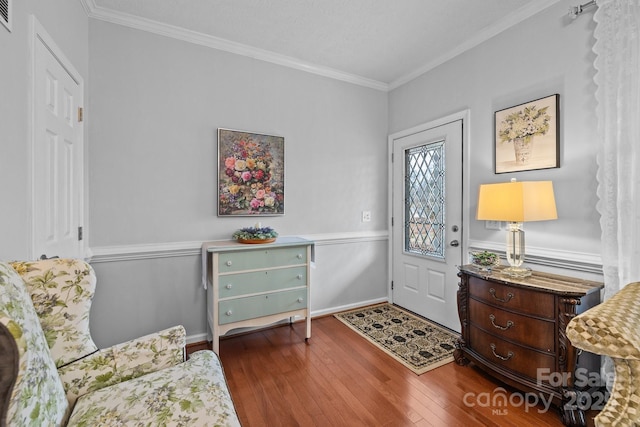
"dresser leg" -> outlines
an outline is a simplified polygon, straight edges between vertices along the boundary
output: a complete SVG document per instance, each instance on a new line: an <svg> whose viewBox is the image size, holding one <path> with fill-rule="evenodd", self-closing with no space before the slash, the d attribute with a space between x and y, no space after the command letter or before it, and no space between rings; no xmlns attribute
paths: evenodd
<svg viewBox="0 0 640 427"><path fill-rule="evenodd" d="M456 349L453 353L454 360L457 364L461 366L465 366L469 364L469 360L464 357L464 352L460 349Z"/></svg>
<svg viewBox="0 0 640 427"><path fill-rule="evenodd" d="M581 392L577 390L567 389L563 389L563 395L562 404L560 409L562 422L565 426L574 427L586 427L587 424L584 410L581 409L579 404L582 400L580 396Z"/></svg>

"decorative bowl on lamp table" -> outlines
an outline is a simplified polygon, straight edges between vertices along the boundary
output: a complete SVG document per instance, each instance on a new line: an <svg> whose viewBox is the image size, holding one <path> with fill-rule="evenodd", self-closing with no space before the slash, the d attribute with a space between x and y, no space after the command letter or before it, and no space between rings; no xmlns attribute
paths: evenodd
<svg viewBox="0 0 640 427"><path fill-rule="evenodd" d="M480 271L489 272L493 269L492 268L500 265L500 259L498 254L492 252L486 251L471 251L470 254L472 264L480 270Z"/></svg>
<svg viewBox="0 0 640 427"><path fill-rule="evenodd" d="M526 221L537 221L557 219L557 214L552 181L540 181L518 182L513 178L510 183L484 184L480 186L476 219L480 220L503 221L508 222L506 258L510 266L503 270L503 274L515 277L526 277L531 275L531 270L521 267L524 261L525 249L524 231L522 229L522 223Z"/></svg>

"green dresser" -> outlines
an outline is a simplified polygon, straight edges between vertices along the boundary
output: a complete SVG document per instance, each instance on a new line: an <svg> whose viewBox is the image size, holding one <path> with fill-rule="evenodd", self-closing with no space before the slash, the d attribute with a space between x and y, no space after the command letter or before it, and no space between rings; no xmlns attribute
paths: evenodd
<svg viewBox="0 0 640 427"><path fill-rule="evenodd" d="M214 352L219 353L219 337L234 329L241 328L262 326L298 316L306 318L306 339L311 337L311 323L309 299L310 293L310 268L313 242L297 237L283 237L270 244L243 244L228 240L203 243L203 260L206 264L208 280L207 293L207 313L209 329L209 338L212 342Z"/></svg>

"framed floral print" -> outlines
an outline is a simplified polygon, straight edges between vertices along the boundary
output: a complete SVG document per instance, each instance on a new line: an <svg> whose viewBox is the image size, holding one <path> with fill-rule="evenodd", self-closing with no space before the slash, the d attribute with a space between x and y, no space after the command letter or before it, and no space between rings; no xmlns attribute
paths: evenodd
<svg viewBox="0 0 640 427"><path fill-rule="evenodd" d="M257 215L270 216L283 215L285 199L284 194L284 137L218 128L218 216L253 216Z"/></svg>
<svg viewBox="0 0 640 427"><path fill-rule="evenodd" d="M553 168L559 167L560 160L559 139L559 94L549 96L495 112L495 174L511 172Z"/></svg>

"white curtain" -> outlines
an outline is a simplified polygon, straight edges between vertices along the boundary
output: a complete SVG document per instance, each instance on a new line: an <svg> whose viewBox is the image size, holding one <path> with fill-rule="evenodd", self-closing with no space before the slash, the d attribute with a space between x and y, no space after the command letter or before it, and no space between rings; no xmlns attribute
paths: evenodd
<svg viewBox="0 0 640 427"><path fill-rule="evenodd" d="M599 140L601 144L598 155L597 190L598 200L597 209L601 215L602 243L602 254L606 299L630 282L640 280L640 216L638 210L640 201L640 0L597 0L598 8L593 17L597 25L594 34L596 40L593 50L597 56L594 63L596 71L595 75Z"/></svg>

